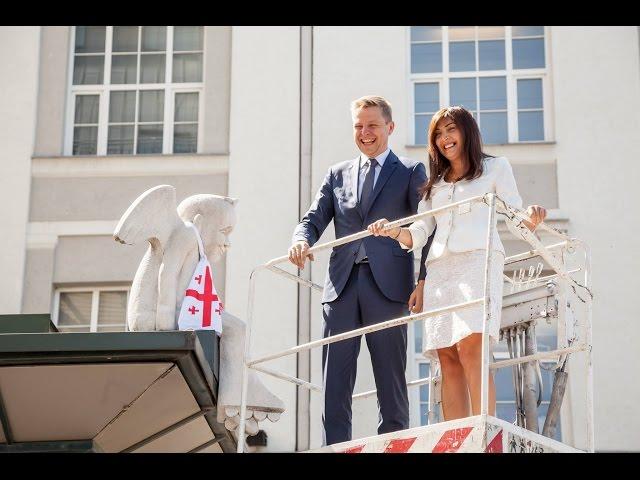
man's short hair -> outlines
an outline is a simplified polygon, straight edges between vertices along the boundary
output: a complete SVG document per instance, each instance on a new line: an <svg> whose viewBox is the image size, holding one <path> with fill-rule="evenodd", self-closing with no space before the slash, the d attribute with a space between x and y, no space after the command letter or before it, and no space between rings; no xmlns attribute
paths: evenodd
<svg viewBox="0 0 640 480"><path fill-rule="evenodd" d="M362 108L375 107L380 107L382 114L385 119L387 123L392 121L392 113L391 104L384 98L380 96L371 95L367 95L352 101L351 106L351 111L353 115L357 110Z"/></svg>

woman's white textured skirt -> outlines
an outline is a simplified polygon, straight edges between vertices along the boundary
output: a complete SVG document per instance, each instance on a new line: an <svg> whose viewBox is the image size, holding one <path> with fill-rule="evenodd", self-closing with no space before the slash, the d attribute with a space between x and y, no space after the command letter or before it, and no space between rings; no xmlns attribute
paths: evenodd
<svg viewBox="0 0 640 480"><path fill-rule="evenodd" d="M486 257L486 250L474 250L465 252L447 252L443 256L428 262L423 299L423 310L431 310L466 302L484 297L484 272ZM451 346L473 333L482 333L483 315L483 304L431 317L424 318L423 353L425 357L437 359L437 354L435 350ZM492 316L488 331L493 344L499 340L500 316L502 304L504 255L499 251L494 251L490 270L492 303Z"/></svg>

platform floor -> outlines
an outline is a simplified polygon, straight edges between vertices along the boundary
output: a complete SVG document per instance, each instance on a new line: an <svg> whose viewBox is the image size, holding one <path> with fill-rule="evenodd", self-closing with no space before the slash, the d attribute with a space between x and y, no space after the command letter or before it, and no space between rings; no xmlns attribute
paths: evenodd
<svg viewBox="0 0 640 480"><path fill-rule="evenodd" d="M584 453L585 452L557 441L532 432L492 416L483 417L479 415L470 417L354 440L307 451L306 453L462 453L466 452L483 453Z"/></svg>

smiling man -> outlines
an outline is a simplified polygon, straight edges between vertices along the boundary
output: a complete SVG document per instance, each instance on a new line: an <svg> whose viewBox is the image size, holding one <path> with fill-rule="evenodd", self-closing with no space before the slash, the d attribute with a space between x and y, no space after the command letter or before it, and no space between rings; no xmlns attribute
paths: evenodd
<svg viewBox="0 0 640 480"><path fill-rule="evenodd" d="M309 249L318 240L329 223L333 220L337 238L360 232L377 218L398 219L415 214L420 198L419 189L427 181L423 163L396 156L388 147L388 139L394 130L391 106L383 97L366 96L351 102L354 141L361 153L358 157L331 166L311 206L294 231L288 259L295 265L304 268ZM404 251L392 238L372 236L334 248L331 254L323 292L323 336L326 337L407 315L415 302L412 292L414 288L414 268L413 255ZM409 428L409 408L405 375L407 342L407 324L367 334L366 341L371 357L378 397L379 413L378 434ZM324 409L323 414L324 445L351 440L351 400L354 388L361 338L357 337L323 346ZM422 251L423 266L430 245L429 241ZM426 278L422 267L419 279Z"/></svg>

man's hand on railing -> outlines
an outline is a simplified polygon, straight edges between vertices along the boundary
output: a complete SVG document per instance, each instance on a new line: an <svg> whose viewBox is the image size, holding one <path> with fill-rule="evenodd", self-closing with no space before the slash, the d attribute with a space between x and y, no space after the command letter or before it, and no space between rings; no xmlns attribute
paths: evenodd
<svg viewBox="0 0 640 480"><path fill-rule="evenodd" d="M307 253L310 247L306 241L298 241L292 245L289 249L288 253L290 262L297 266L298 268L303 269L306 261L307 256L311 261L315 260L313 254Z"/></svg>
<svg viewBox="0 0 640 480"><path fill-rule="evenodd" d="M424 286L425 280L419 280L414 290L410 296L408 303L408 307L411 314L420 313L423 309L423 302Z"/></svg>
<svg viewBox="0 0 640 480"><path fill-rule="evenodd" d="M544 207L537 205L530 205L526 211L527 215L530 217L531 221L524 221L525 225L529 230L534 231L539 223L543 222L547 215L547 211Z"/></svg>

